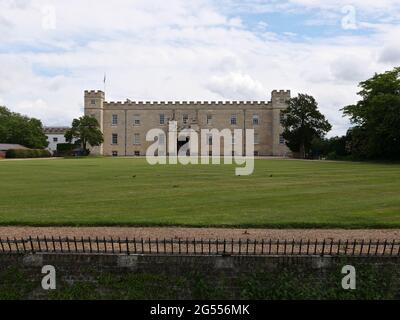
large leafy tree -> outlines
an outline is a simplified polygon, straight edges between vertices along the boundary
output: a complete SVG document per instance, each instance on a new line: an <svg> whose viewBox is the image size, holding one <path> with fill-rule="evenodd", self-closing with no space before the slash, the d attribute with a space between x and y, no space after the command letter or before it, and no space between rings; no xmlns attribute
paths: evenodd
<svg viewBox="0 0 400 320"><path fill-rule="evenodd" d="M85 153L89 154L88 146L98 146L104 141L102 132L101 132L99 124L96 118L89 116L84 116L73 120L71 129L68 130L65 135L66 140L71 143L75 138L78 144L80 144Z"/></svg>
<svg viewBox="0 0 400 320"><path fill-rule="evenodd" d="M346 106L343 110L344 114L350 117L351 122L355 125L350 132L352 136L351 147L351 151L356 157L378 159L400 159L400 67L393 70L380 74L375 74L372 78L360 83L361 90L359 93L362 99L354 105Z"/></svg>
<svg viewBox="0 0 400 320"><path fill-rule="evenodd" d="M319 112L317 102L312 96L304 94L300 94L296 97L290 99L288 108L282 112L282 125L284 129L283 136L286 141L287 146L294 152L299 154L301 158L306 158L306 156L310 154L312 143L316 139L322 139L332 128L328 121L326 120L324 115Z"/></svg>
<svg viewBox="0 0 400 320"><path fill-rule="evenodd" d="M48 146L47 138L43 131L43 127L41 121L37 119L28 117L11 111L5 107L0 107L0 142L3 143L20 144L29 148L40 149L44 148Z"/></svg>

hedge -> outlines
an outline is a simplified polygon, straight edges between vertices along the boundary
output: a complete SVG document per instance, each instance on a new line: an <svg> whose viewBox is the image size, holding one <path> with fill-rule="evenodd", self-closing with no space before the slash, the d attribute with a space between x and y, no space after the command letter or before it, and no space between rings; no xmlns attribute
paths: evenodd
<svg viewBox="0 0 400 320"><path fill-rule="evenodd" d="M51 155L50 151L42 149L11 149L6 152L6 158L42 158L51 157Z"/></svg>
<svg viewBox="0 0 400 320"><path fill-rule="evenodd" d="M68 143L61 143L57 144L57 150L55 153L55 155L59 157L66 156L70 156L72 152L76 146L76 145Z"/></svg>

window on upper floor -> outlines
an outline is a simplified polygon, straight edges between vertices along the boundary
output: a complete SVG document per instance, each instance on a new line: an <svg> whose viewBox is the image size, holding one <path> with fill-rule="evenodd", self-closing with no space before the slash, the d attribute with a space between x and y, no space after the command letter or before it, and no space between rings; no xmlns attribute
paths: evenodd
<svg viewBox="0 0 400 320"><path fill-rule="evenodd" d="M253 122L252 120L253 124L254 125L259 125L259 116L256 114L254 114L253 117Z"/></svg>
<svg viewBox="0 0 400 320"><path fill-rule="evenodd" d="M96 100L95 99L91 99L91 104L94 105L96 104Z"/></svg>
<svg viewBox="0 0 400 320"><path fill-rule="evenodd" d="M114 114L113 116L112 114L112 124L113 126L117 126L118 124L118 115Z"/></svg>
<svg viewBox="0 0 400 320"><path fill-rule="evenodd" d="M212 115L211 114L207 114L207 125L211 125L212 123Z"/></svg>
<svg viewBox="0 0 400 320"><path fill-rule="evenodd" d="M159 121L160 125L164 125L165 123L165 114L160 114L159 119Z"/></svg>
<svg viewBox="0 0 400 320"><path fill-rule="evenodd" d="M189 119L188 114L183 114L182 119L183 124L187 124L188 122L188 117Z"/></svg>
<svg viewBox="0 0 400 320"><path fill-rule="evenodd" d="M58 142L58 138L56 137L54 137L53 140L53 142Z"/></svg>
<svg viewBox="0 0 400 320"><path fill-rule="evenodd" d="M139 114L135 114L137 115L134 115L134 120L133 118L134 124L133 122L134 126L140 126L141 124L141 118Z"/></svg>
<svg viewBox="0 0 400 320"><path fill-rule="evenodd" d="M237 116L238 115L235 114L231 115L231 125L237 125Z"/></svg>

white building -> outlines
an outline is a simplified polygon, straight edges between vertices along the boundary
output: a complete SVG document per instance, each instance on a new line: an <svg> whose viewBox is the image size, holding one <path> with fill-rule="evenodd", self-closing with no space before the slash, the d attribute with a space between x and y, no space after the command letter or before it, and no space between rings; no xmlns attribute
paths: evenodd
<svg viewBox="0 0 400 320"><path fill-rule="evenodd" d="M64 135L69 128L67 127L44 127L44 132L47 137L49 144L47 148L50 152L55 152L57 149L57 144L62 143L66 143L66 140Z"/></svg>

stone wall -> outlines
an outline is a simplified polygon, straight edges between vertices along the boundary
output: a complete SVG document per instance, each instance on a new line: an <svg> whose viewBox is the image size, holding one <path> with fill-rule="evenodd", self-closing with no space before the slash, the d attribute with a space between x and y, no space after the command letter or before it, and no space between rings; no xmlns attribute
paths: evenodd
<svg viewBox="0 0 400 320"><path fill-rule="evenodd" d="M259 138L259 142L255 146L255 150L259 156L285 156L289 154L289 150L280 139L282 128L280 122L280 112L287 108L287 102L290 97L290 91L278 91L274 90L271 95L271 101L219 101L201 102L197 101L167 102L145 102L141 101L111 102L105 101L105 94L101 91L85 91L85 115L94 116L99 121L104 137L104 145L92 149L92 153L110 156L115 152L120 156L132 156L138 153L143 156L148 148L153 142L146 141L146 135L149 130L157 128L168 134L168 120L177 121L179 130L183 128L190 128L198 132L202 129L254 129ZM133 144L135 133L140 135L140 144ZM236 115L237 125L231 125L231 115ZM207 115L213 116L211 125L207 124ZM160 124L160 114L165 116L165 124ZM253 124L253 116L259 117L259 124ZM117 135L118 143L112 143L113 134ZM134 118L140 118L140 125L135 125ZM188 116L188 123L183 123L183 115ZM112 123L113 116L117 118L117 123ZM223 144L221 144L220 154L223 154Z"/></svg>
<svg viewBox="0 0 400 320"><path fill-rule="evenodd" d="M19 274L18 278L28 283L24 286L31 289L21 294L20 298L71 298L60 294L66 291L76 293L77 289L70 289L74 286L87 289L89 296L73 296L72 298L110 298L109 293L117 290L111 298L164 299L226 299L265 299L274 298L327 299L338 298L377 299L381 298L390 299L400 297L400 284L399 257L350 257L274 256L267 257L253 256L189 256L133 255L81 254L36 254L32 255L14 254L1 254L0 259L0 296L14 287L1 288L2 283L10 283L7 279L13 272ZM42 277L41 268L45 265L53 265L57 273L57 290L50 292L44 291L40 285ZM347 292L341 288L342 268L346 265L353 265L357 271L357 290Z"/></svg>

